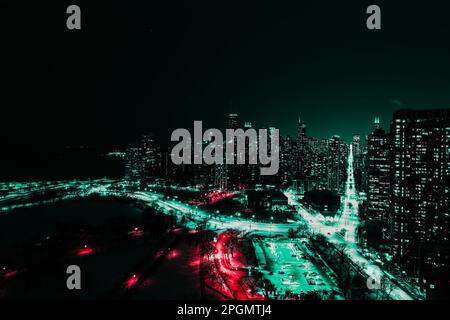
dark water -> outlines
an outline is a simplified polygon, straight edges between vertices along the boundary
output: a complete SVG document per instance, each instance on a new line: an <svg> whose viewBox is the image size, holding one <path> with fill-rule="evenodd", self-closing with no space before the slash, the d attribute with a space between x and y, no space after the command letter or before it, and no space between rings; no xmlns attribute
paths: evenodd
<svg viewBox="0 0 450 320"><path fill-rule="evenodd" d="M92 255L80 257L68 254L58 260L58 265L41 270L37 273L27 269L9 283L6 287L0 289L0 297L12 299L90 299L110 297L112 291L116 295L112 298L120 298L122 294L121 288L126 278L136 272L137 267L147 263L155 250L163 249L147 243L137 241L118 248L97 251ZM15 254L13 248L19 248L32 239L39 238L56 230L59 224L81 223L93 226L100 226L110 219L124 217L138 220L142 218L141 210L130 204L107 199L77 199L41 206L19 209L0 216L0 249L2 254ZM194 241L189 241L189 235L185 234L182 239L167 257L132 298L149 299L179 299L189 297L197 299L200 295L199 291L198 268L191 261L196 248ZM80 265L82 273L82 290L68 290L66 286L66 267L72 264Z"/></svg>
<svg viewBox="0 0 450 320"><path fill-rule="evenodd" d="M140 210L131 204L123 203L112 200L102 199L75 199L39 206L18 209L0 214L0 253L5 249L22 245L29 240L48 234L58 228L58 224L81 223L93 226L99 225L112 218L125 217L136 218L140 218Z"/></svg>

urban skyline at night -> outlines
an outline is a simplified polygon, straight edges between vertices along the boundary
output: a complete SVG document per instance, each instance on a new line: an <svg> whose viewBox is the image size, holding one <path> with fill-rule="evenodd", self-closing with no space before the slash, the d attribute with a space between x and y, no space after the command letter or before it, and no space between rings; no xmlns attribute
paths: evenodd
<svg viewBox="0 0 450 320"><path fill-rule="evenodd" d="M3 65L2 110L0 172L0 300L146 300L147 313L153 305L177 316L211 317L224 307L230 315L280 315L277 306L294 305L294 314L301 316L306 301L314 301L315 312L326 308L326 301L351 300L364 307L363 300L450 300L450 53L448 7L423 4L421 0L369 3L333 2L276 4L250 0L235 5L218 1L202 1L126 3L118 1L101 4L79 0L73 3L43 4L10 3L0 6L0 30L6 54Z"/></svg>
<svg viewBox="0 0 450 320"><path fill-rule="evenodd" d="M2 187L2 210L7 212L64 200L97 196L135 199L177 220L177 224L189 229L226 230L219 237L234 238L228 245L252 239L241 232L256 232L265 239L261 244L252 241L259 267L254 267L267 283L258 283L256 278L239 276L240 280L253 282L252 296L245 297L233 283L233 276L225 281L233 298L306 299L315 298L326 299L441 299L448 296L448 283L449 245L448 241L449 177L450 109L419 110L402 109L394 113L388 130L383 130L378 117L374 118L372 131L364 142L359 134L354 134L351 143L347 143L338 136L325 139L310 136L306 122L299 117L297 121L297 136L280 136L279 171L273 176L261 175L257 164L174 164L170 159L171 149L159 145L154 135L147 134L124 150L108 152L105 158L113 158L121 163L123 175L110 179L66 182L4 183ZM284 275L286 266L292 264L277 262L271 267L266 266L268 253L258 257L259 250L265 251L264 246L280 246L280 250L292 250L292 257L299 257L312 250L312 246L300 247L311 241L316 253L307 253L321 257L326 265L335 262L339 254L344 256L344 269L314 266L325 278L306 279L310 286L318 282L325 287L323 292L309 288L306 295L295 270L291 270L292 284L286 284L271 272L265 275L264 270L280 267L279 275ZM228 129L253 128L252 122L240 118L238 114L232 113L223 121ZM79 256L88 256L96 252L95 246L86 244L77 251ZM136 272L127 282L129 290L143 286ZM142 237L146 232L138 226L128 233L133 237ZM354 280L361 276L362 284L345 284L347 276ZM290 236L283 242L271 240L274 234ZM235 270L226 265L231 261L222 261L224 269ZM225 277L220 268L216 277ZM244 156L249 157L248 148Z"/></svg>

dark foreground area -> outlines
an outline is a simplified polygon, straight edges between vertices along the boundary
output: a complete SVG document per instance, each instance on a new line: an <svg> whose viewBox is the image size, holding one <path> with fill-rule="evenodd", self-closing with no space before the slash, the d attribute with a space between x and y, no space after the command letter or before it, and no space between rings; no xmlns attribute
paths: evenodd
<svg viewBox="0 0 450 320"><path fill-rule="evenodd" d="M108 298L170 299L201 299L198 265L192 262L198 242L195 238L199 235L176 227L174 219L160 215L151 208L141 208L124 200L112 199L90 198L65 201L48 205L19 209L0 217L0 264L3 276L0 282L0 298L9 299L85 299ZM66 284L68 276L66 270L68 265L79 265L82 276L82 290L68 290ZM136 283L136 288L131 289Z"/></svg>

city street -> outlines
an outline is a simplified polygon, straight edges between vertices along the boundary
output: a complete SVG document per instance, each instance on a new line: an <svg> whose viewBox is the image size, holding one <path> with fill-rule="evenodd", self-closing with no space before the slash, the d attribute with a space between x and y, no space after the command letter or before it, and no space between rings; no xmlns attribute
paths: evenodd
<svg viewBox="0 0 450 320"><path fill-rule="evenodd" d="M326 218L322 214L310 211L301 204L292 190L286 190L285 194L290 204L297 208L299 220L288 223L269 223L240 218L235 216L214 215L196 206L191 205L173 198L168 198L157 192L149 191L127 192L125 181L117 180L101 180L86 182L72 182L66 185L62 182L19 185L0 200L4 203L3 213L18 206L28 206L34 203L26 203L27 196L49 190L67 190L66 198L87 196L93 194L99 194L105 196L119 196L146 202L148 206L158 208L167 214L177 216L180 222L183 216L187 218L186 226L194 229L200 223L206 222L207 229L219 232L229 230L235 230L265 237L271 237L278 234L286 236L290 230L294 230L305 222L308 226L311 233L323 235L332 244L336 246L344 246L344 252L351 261L360 267L368 277L377 277L384 276L385 280L390 282L392 289L389 294L392 299L407 300L415 298L398 286L398 282L392 274L383 272L378 274L379 267L376 262L368 259L361 254L357 244L356 233L359 225L358 196L355 186L352 144L350 148L347 167L347 177L345 193L342 197L341 206L336 218ZM284 242L270 241L264 244L258 244L265 254L266 263L274 268L267 277L275 282L278 287L296 293L306 292L314 290L330 290L332 286L327 279L313 279L318 272L310 262L302 260L304 255L295 242ZM59 201L65 198L63 194L59 194L53 201ZM20 197L20 204L14 204L14 199ZM2 185L3 190L10 186Z"/></svg>
<svg viewBox="0 0 450 320"><path fill-rule="evenodd" d="M383 279L389 282L391 289L390 295L393 300L411 300L415 298L397 285L398 282L394 280L391 274L387 275L378 266L374 267L377 263L366 258L361 254L356 241L356 234L359 223L358 210L358 200L355 186L353 166L353 156L352 145L350 145L350 153L348 159L346 190L336 225L325 224L326 219L320 215L315 215L307 211L297 200L294 194L290 192L285 193L288 197L291 203L296 206L300 215L308 224L312 232L322 234L331 243L337 246L341 245L345 247L344 252L350 260L360 267L367 275L367 277L372 277L376 279ZM342 230L345 235L342 235Z"/></svg>

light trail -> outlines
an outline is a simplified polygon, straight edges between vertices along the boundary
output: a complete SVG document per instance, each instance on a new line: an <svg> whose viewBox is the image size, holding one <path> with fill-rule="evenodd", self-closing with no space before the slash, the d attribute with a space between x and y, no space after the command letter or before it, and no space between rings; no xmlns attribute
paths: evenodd
<svg viewBox="0 0 450 320"><path fill-rule="evenodd" d="M331 243L335 245L344 245L344 254L354 263L359 266L368 277L373 275L373 267L376 263L366 258L361 254L357 245L357 230L359 226L359 208L358 197L355 186L353 163L353 154L352 145L350 145L348 161L346 186L344 200L338 213L338 219L334 226L329 224L325 224L326 220L321 214L312 214L297 201L294 193L289 191L284 193L288 198L290 203L297 207L299 215L306 221L313 233L322 234ZM398 282L390 275L381 269L381 274L386 281L389 281L393 289L390 293L390 297L395 300L413 300L414 298L393 282ZM344 237L340 234L341 230L345 233Z"/></svg>
<svg viewBox="0 0 450 320"><path fill-rule="evenodd" d="M165 214L184 215L194 222L200 223L206 221L210 229L217 231L231 229L266 236L270 236L274 234L288 234L290 229L294 229L306 222L311 232L324 235L329 242L335 245L345 245L344 252L349 259L356 264L369 276L371 275L371 266L374 262L364 257L359 251L357 244L357 230L359 225L358 196L355 185L353 166L353 154L351 144L348 160L346 188L341 207L337 218L327 218L319 213L313 213L306 209L298 201L295 194L288 189L285 193L289 203L297 208L300 220L287 223L266 223L243 219L232 216L217 216L199 208L176 200L166 199L163 194L151 191L127 192L126 188L127 182L123 180L109 180L105 179L89 181L65 181L33 183L22 183L18 184L4 183L0 185L0 190L10 188L14 190L0 200L14 199L17 195L23 200L35 192L43 192L47 190L61 189L66 190L70 187L74 189L68 198L76 196L81 197L96 193L106 196L123 196L146 202L150 206L156 206L162 209ZM382 271L384 278L391 282L394 288L390 294L392 299L407 300L414 298L394 283L400 283L389 273ZM2 211L9 210L11 206L1 206ZM30 205L28 204L21 204L17 207ZM344 231L344 238L339 232ZM54 201L66 199L61 197ZM116 189L120 187L122 191Z"/></svg>

